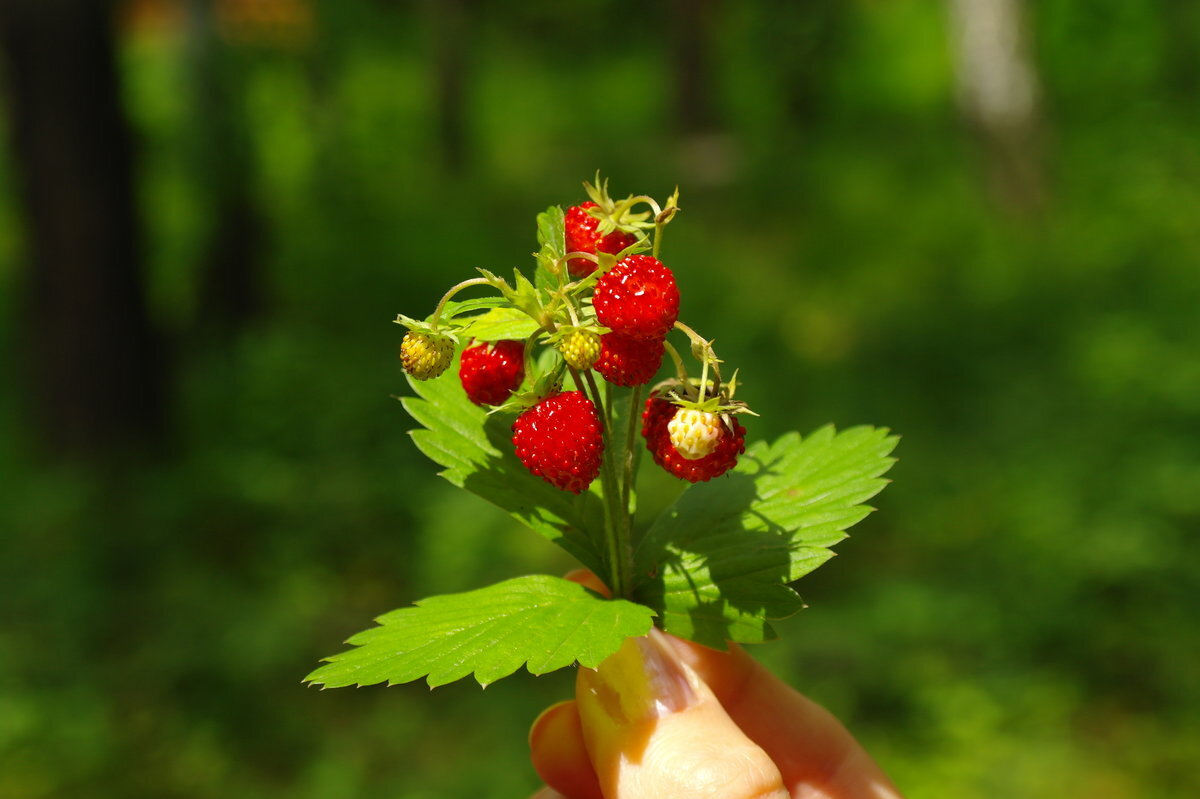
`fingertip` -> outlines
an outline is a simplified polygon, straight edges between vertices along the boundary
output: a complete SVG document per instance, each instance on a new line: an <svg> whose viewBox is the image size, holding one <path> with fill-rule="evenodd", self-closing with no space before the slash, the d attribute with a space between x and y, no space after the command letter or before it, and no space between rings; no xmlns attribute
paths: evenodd
<svg viewBox="0 0 1200 799"><path fill-rule="evenodd" d="M741 647L735 643L730 642L727 650L723 651L667 634L665 638L670 643L680 658L711 688L723 705L737 700L756 679L770 674Z"/></svg>
<svg viewBox="0 0 1200 799"><path fill-rule="evenodd" d="M545 786L529 798L532 799L570 799L570 797L566 797L548 786Z"/></svg>
<svg viewBox="0 0 1200 799"><path fill-rule="evenodd" d="M879 767L836 717L777 677L736 644L730 644L729 651L723 652L671 636L669 640L677 653L709 686L731 718L777 765L789 790L796 796L819 796L831 799L895 799L900 795Z"/></svg>
<svg viewBox="0 0 1200 799"><path fill-rule="evenodd" d="M573 700L567 700L551 706L541 713L531 726L529 736L532 763L538 774L554 793L535 795L540 799L546 799L560 794L567 799L603 799L598 778L587 753L577 703Z"/></svg>
<svg viewBox="0 0 1200 799"><path fill-rule="evenodd" d="M587 748L606 795L628 799L655 799L672 796L699 796L768 799L787 799L778 770L764 751L753 743L729 718L714 695L655 630L646 638L631 639L595 671L581 669L577 681L577 695Z"/></svg>
<svg viewBox="0 0 1200 799"><path fill-rule="evenodd" d="M590 570L581 568L568 571L563 578L573 582L576 582L606 598L611 598L612 596L610 589L595 573Z"/></svg>

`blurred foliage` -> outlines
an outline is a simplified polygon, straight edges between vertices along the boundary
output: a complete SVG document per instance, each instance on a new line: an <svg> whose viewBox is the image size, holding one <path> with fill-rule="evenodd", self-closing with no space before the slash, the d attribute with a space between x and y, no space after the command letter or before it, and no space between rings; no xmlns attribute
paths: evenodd
<svg viewBox="0 0 1200 799"><path fill-rule="evenodd" d="M834 562L800 583L811 608L779 627L785 641L756 650L792 682L837 712L912 797L1182 797L1200 794L1200 626L1196 625L1200 520L1200 172L1193 67L1200 31L1180 2L1030 3L1048 122L1049 205L1032 219L1005 214L983 192L979 152L956 120L943 7L928 2L723 3L711 56L721 131L697 138L674 128L666 16L635 2L480 4L455 39L466 66L464 169L449 175L440 164L434 75L437 4L326 0L313 9L300 36L231 39L217 51L233 81L228 111L249 139L238 165L267 221L268 314L232 340L206 335L196 296L210 213L183 27L165 23L125 31L127 107L140 134L142 191L155 318L173 337L178 357L175 443L168 460L93 469L40 464L22 429L16 390L0 398L0 797L346 797L523 796L536 786L523 735L539 708L569 693L571 674L507 680L482 693L473 684L316 692L299 684L318 659L372 617L429 593L462 590L520 572L561 572L570 565L540 538L440 481L405 436L394 314L431 308L438 288L474 269L531 265L536 211L583 198L577 184L601 167L617 191L684 192L663 253L679 275L686 312L741 369L761 437L827 422L886 424L903 435L893 485ZM7 373L18 375L21 233L11 191L0 198L0 334Z"/></svg>

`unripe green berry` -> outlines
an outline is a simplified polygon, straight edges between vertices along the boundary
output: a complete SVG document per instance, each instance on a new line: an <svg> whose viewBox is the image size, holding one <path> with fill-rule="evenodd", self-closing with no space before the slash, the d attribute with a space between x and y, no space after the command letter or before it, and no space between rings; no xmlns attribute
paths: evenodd
<svg viewBox="0 0 1200 799"><path fill-rule="evenodd" d="M577 329L565 336L558 346L566 363L574 369L581 371L591 368L598 356L601 348L600 337L595 333L587 330Z"/></svg>
<svg viewBox="0 0 1200 799"><path fill-rule="evenodd" d="M401 361L406 372L417 380L426 380L438 377L448 368L453 358L454 346L450 338L420 330L412 330L405 335L401 344Z"/></svg>

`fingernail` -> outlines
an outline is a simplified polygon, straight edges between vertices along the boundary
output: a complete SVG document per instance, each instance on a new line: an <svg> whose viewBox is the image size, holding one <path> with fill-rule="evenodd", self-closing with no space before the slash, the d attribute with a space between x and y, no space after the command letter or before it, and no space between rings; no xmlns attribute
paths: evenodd
<svg viewBox="0 0 1200 799"><path fill-rule="evenodd" d="M697 697L688 670L656 629L645 637L627 639L619 650L601 663L597 670L581 672L580 679L584 689L591 693L599 706L615 723L625 725L662 717L681 711L696 703Z"/></svg>

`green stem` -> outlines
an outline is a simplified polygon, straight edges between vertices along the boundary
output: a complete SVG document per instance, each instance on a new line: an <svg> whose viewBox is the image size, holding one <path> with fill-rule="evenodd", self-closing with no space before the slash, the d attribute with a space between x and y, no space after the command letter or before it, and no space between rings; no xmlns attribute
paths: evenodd
<svg viewBox="0 0 1200 799"><path fill-rule="evenodd" d="M614 401L612 384L605 381L604 386L605 401L606 423L611 427L613 420L613 411Z"/></svg>
<svg viewBox="0 0 1200 799"><path fill-rule="evenodd" d="M633 513L631 500L634 478L634 447L636 442L637 414L640 407L642 386L634 386L630 399L630 404L627 425L624 455L625 460L624 467L622 494L623 511L627 520L625 527L629 534L623 544L623 552L630 567L630 574L632 578L633 547L632 542L632 517Z"/></svg>
<svg viewBox="0 0 1200 799"><path fill-rule="evenodd" d="M614 532L618 523L612 499L617 490L611 464L611 457L602 457L601 473L606 546L609 564L609 587L614 597L623 596L624 585L620 562L619 540ZM589 371L585 372L585 379L581 379L579 372L572 367L568 367L576 385L597 407L601 406L598 388ZM611 438L608 425L602 425L602 437L606 456L611 453Z"/></svg>
<svg viewBox="0 0 1200 799"><path fill-rule="evenodd" d="M460 291L471 286L478 285L490 285L491 281L486 278L480 277L466 280L451 287L441 299L436 307L432 317L431 329L435 333L439 327L441 314L448 301L456 294Z"/></svg>
<svg viewBox="0 0 1200 799"><path fill-rule="evenodd" d="M686 334L689 338L693 355L703 362L707 362L711 367L718 384L722 382L719 366L719 361L711 344L690 327L682 322L677 320L674 327Z"/></svg>
<svg viewBox="0 0 1200 799"><path fill-rule="evenodd" d="M683 360L676 348L669 342L664 342L665 349L672 359L676 368L677 378L682 382L686 383L687 379L687 372Z"/></svg>
<svg viewBox="0 0 1200 799"><path fill-rule="evenodd" d="M620 509L621 491L613 455L611 425L604 425L603 433L606 457L603 458L601 474L606 524L606 541L610 564L611 581L609 586L614 597L625 597L628 590L627 579L633 569L626 566L627 560L622 544L628 535L621 532L628 526L628 513ZM591 371L587 370L583 375L595 403L599 404L601 393Z"/></svg>

